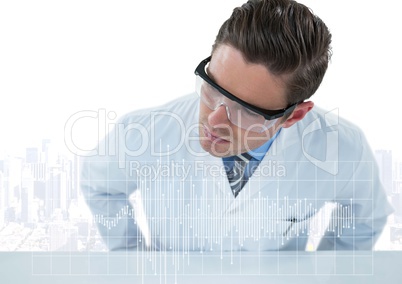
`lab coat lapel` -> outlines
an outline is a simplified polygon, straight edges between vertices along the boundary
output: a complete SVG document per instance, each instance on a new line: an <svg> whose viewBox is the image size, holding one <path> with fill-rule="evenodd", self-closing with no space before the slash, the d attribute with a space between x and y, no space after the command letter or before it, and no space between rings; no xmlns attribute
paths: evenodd
<svg viewBox="0 0 402 284"><path fill-rule="evenodd" d="M224 216L233 209L237 207L239 203L238 199L239 195L236 199L233 194L227 177L222 158L217 158L212 156L208 156L204 161L204 169L203 169L205 177L203 181L203 187L206 192L204 193L204 197L213 198L215 202L214 208L221 211L221 213L215 216Z"/></svg>
<svg viewBox="0 0 402 284"><path fill-rule="evenodd" d="M198 189L200 190L199 194L202 195L204 200L208 203L209 209L213 211L213 216L222 216L222 212L225 212L232 202L233 202L234 198L227 178L222 159L210 155L206 155L196 161L195 170L194 174Z"/></svg>

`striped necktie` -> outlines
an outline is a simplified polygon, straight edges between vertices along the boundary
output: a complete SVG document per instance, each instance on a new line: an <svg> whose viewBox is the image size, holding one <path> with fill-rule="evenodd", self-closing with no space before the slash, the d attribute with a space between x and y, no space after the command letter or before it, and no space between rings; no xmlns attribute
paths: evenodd
<svg viewBox="0 0 402 284"><path fill-rule="evenodd" d="M243 153L234 157L234 165L232 169L228 170L227 171L227 176L233 193L236 198L238 194L239 194L241 190L247 182L248 181L248 177L249 176L245 175L247 166L252 159L253 159L252 156L247 153ZM250 175L252 174L251 172Z"/></svg>

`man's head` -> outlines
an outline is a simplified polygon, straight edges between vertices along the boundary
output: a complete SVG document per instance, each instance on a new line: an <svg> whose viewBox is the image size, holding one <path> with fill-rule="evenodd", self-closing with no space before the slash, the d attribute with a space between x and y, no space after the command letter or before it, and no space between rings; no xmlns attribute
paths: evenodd
<svg viewBox="0 0 402 284"><path fill-rule="evenodd" d="M216 156L229 156L254 149L264 144L281 127L289 127L304 117L313 108L313 102L304 102L316 92L324 76L330 57L330 48L331 36L326 25L305 6L294 1L284 0L252 0L234 10L231 16L221 27L213 45L211 61L206 69L207 76L215 83L239 99L240 106L226 96L219 100L217 105L206 104L209 94L204 86L200 109L200 141L205 150ZM239 120L241 115L232 115L240 108L244 114L249 104L260 115L276 113L283 108L291 111L281 112L282 118L266 115L265 119L273 117L268 127L256 128L245 127Z"/></svg>

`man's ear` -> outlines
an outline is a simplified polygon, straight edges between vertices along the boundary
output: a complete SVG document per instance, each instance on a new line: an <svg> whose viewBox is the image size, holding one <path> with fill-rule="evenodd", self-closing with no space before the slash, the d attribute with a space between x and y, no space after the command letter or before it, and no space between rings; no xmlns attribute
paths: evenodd
<svg viewBox="0 0 402 284"><path fill-rule="evenodd" d="M282 127L287 128L291 126L305 117L306 114L314 107L314 103L311 101L307 101L299 104L296 107L292 113L287 120L283 123Z"/></svg>

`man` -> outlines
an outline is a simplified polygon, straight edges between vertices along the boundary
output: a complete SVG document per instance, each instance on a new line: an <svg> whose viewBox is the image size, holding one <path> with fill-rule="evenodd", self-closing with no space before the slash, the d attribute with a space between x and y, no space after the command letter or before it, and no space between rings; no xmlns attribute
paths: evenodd
<svg viewBox="0 0 402 284"><path fill-rule="evenodd" d="M97 155L90 155L82 160L81 188L104 240L111 250L129 249L182 250L188 251L239 250L304 250L314 234L321 234L317 249L372 249L391 211L378 176L372 153L361 131L354 125L316 107L309 99L319 87L328 66L331 36L325 24L306 7L293 1L283 0L252 0L233 11L232 15L220 28L210 57L202 61L196 69L197 94L188 95L158 108L136 111L125 115L99 146ZM326 215L328 204L332 205L332 215Z"/></svg>

